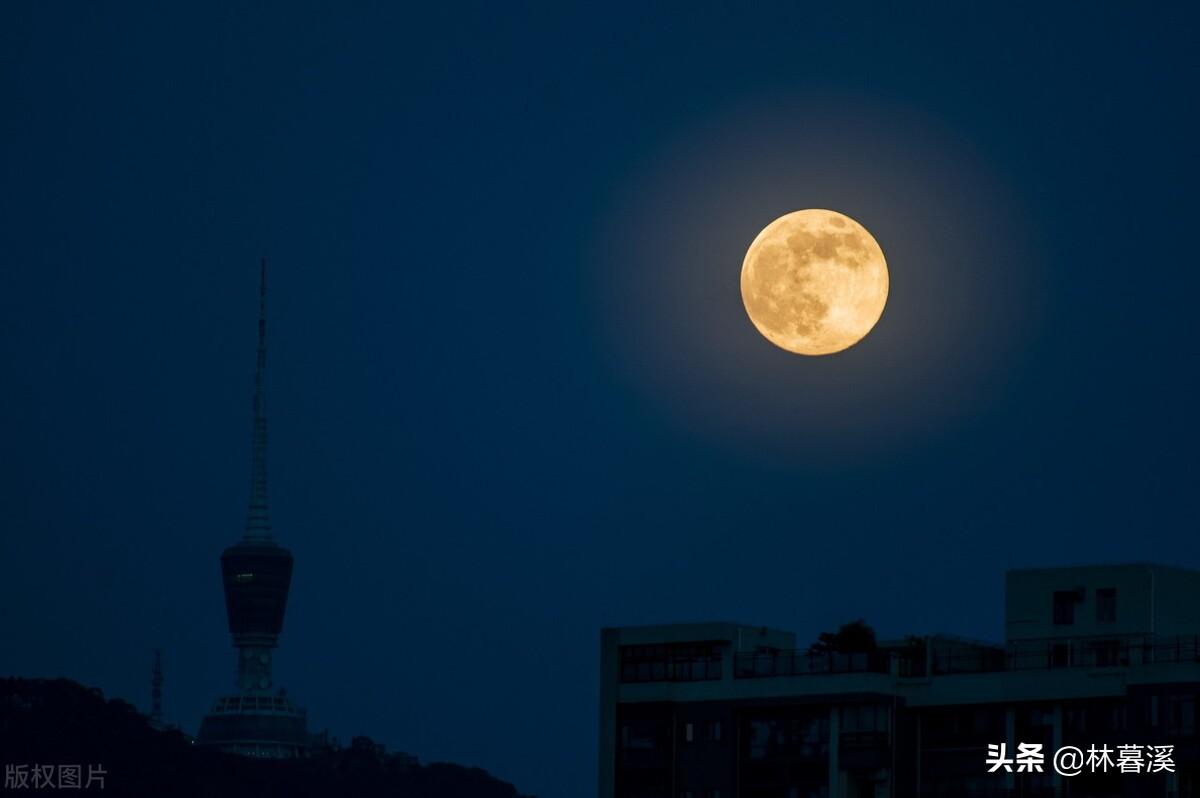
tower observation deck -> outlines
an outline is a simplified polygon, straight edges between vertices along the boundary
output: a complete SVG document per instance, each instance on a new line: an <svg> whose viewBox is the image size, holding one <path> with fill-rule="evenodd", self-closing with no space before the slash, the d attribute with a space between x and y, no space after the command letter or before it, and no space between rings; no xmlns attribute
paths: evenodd
<svg viewBox="0 0 1200 798"><path fill-rule="evenodd" d="M196 742L238 754L270 758L288 758L306 755L311 743L304 710L295 706L282 689L275 691L272 676L272 656L282 630L293 567L293 554L273 540L268 514L266 469L267 427L264 394L266 358L266 324L265 317L266 261L262 260L260 276L258 341L253 410L251 480L249 506L242 540L224 550L220 559L229 629L238 654L237 693L218 698L202 721Z"/></svg>

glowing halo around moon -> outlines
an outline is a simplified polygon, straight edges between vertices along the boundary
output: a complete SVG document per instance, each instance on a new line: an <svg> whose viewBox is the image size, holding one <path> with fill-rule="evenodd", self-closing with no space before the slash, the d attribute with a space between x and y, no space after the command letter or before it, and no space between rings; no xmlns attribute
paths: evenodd
<svg viewBox="0 0 1200 798"><path fill-rule="evenodd" d="M741 271L741 293L746 312L757 329L770 342L790 352L806 355L825 355L845 350L865 337L880 319L889 293L889 274L882 249L868 231L854 219L832 210L808 209L789 213L772 222L758 234L747 251Z"/></svg>

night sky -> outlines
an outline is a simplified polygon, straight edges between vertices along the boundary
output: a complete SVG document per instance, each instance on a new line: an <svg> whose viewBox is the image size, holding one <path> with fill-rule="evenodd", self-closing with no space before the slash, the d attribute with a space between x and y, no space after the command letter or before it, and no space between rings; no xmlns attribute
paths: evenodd
<svg viewBox="0 0 1200 798"><path fill-rule="evenodd" d="M247 493L258 257L270 258L268 389L271 503L275 534L297 557L276 679L309 711L310 725L343 738L362 733L423 758L478 765L544 798L592 795L595 789L598 630L603 626L723 618L796 630L803 639L861 616L886 636L938 631L1000 640L1006 567L1148 560L1197 567L1198 332L1198 11L1173 3L1145 12L1126 4L871 9L837 2L739 11L713 4L578 10L497 5L422 10L397 4L161 5L5 3L0 21L0 613L0 674L70 677L146 707L153 648L165 650L167 718L193 732L212 698L233 687L234 657L225 623L218 554L241 535ZM776 216L803 207L835 208L863 222L888 255L892 292L881 322L860 345L827 359L792 356L766 343L745 317L737 282L745 247Z"/></svg>

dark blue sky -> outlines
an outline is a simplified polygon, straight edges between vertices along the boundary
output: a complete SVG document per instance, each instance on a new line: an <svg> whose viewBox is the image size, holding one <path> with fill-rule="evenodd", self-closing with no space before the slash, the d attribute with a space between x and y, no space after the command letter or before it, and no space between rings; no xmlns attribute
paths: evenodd
<svg viewBox="0 0 1200 798"><path fill-rule="evenodd" d="M277 536L296 553L296 575L278 662L279 680L334 735L368 734L396 749L481 766L547 798L593 793L599 626L721 617L794 629L805 637L862 615L884 634L936 631L1000 638L1002 571L1015 566L1151 559L1197 567L1198 208L1197 12L1175 3L1146 14L1125 4L875 9L831 3L736 11L719 5L409 9L396 4L154 5L7 3L0 15L0 442L0 673L70 676L145 705L152 648L165 649L167 716L189 729L234 676L216 558L240 533L247 493L257 257L271 257L269 402L272 511ZM761 227L783 212L807 206L838 208L867 225L888 255L893 291L881 323L861 345L831 359L803 359L773 349L744 318L737 286L742 253Z"/></svg>

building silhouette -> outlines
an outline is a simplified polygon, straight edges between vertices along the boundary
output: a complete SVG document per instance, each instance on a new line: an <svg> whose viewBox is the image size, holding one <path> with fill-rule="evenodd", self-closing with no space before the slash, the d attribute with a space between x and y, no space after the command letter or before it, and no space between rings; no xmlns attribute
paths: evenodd
<svg viewBox="0 0 1200 798"><path fill-rule="evenodd" d="M272 679L272 659L283 624L293 566L293 554L273 540L268 514L266 465L267 435L264 388L266 361L266 320L265 316L266 260L261 263L259 301L258 343L253 408L251 486L247 518L242 540L224 550L220 559L229 629L237 652L237 693L217 698L201 724L196 743L239 754L271 758L289 758L306 755L311 745L304 710L295 706L282 688L276 691Z"/></svg>
<svg viewBox="0 0 1200 798"><path fill-rule="evenodd" d="M1191 798L1200 795L1200 739L1196 729L1200 688L1200 572L1155 565L1129 565L1009 571L1006 580L1005 643L995 644L936 634L850 647L798 648L791 632L726 623L704 623L603 629L601 636L600 798L998 798L1002 796L1050 796ZM1139 772L1099 771L1064 777L1054 770L1051 757L1061 747L1146 746ZM1020 743L1041 744L1046 757L1042 772L988 772L988 745L1004 744L1010 758ZM1171 745L1174 771L1149 772L1149 746Z"/></svg>

